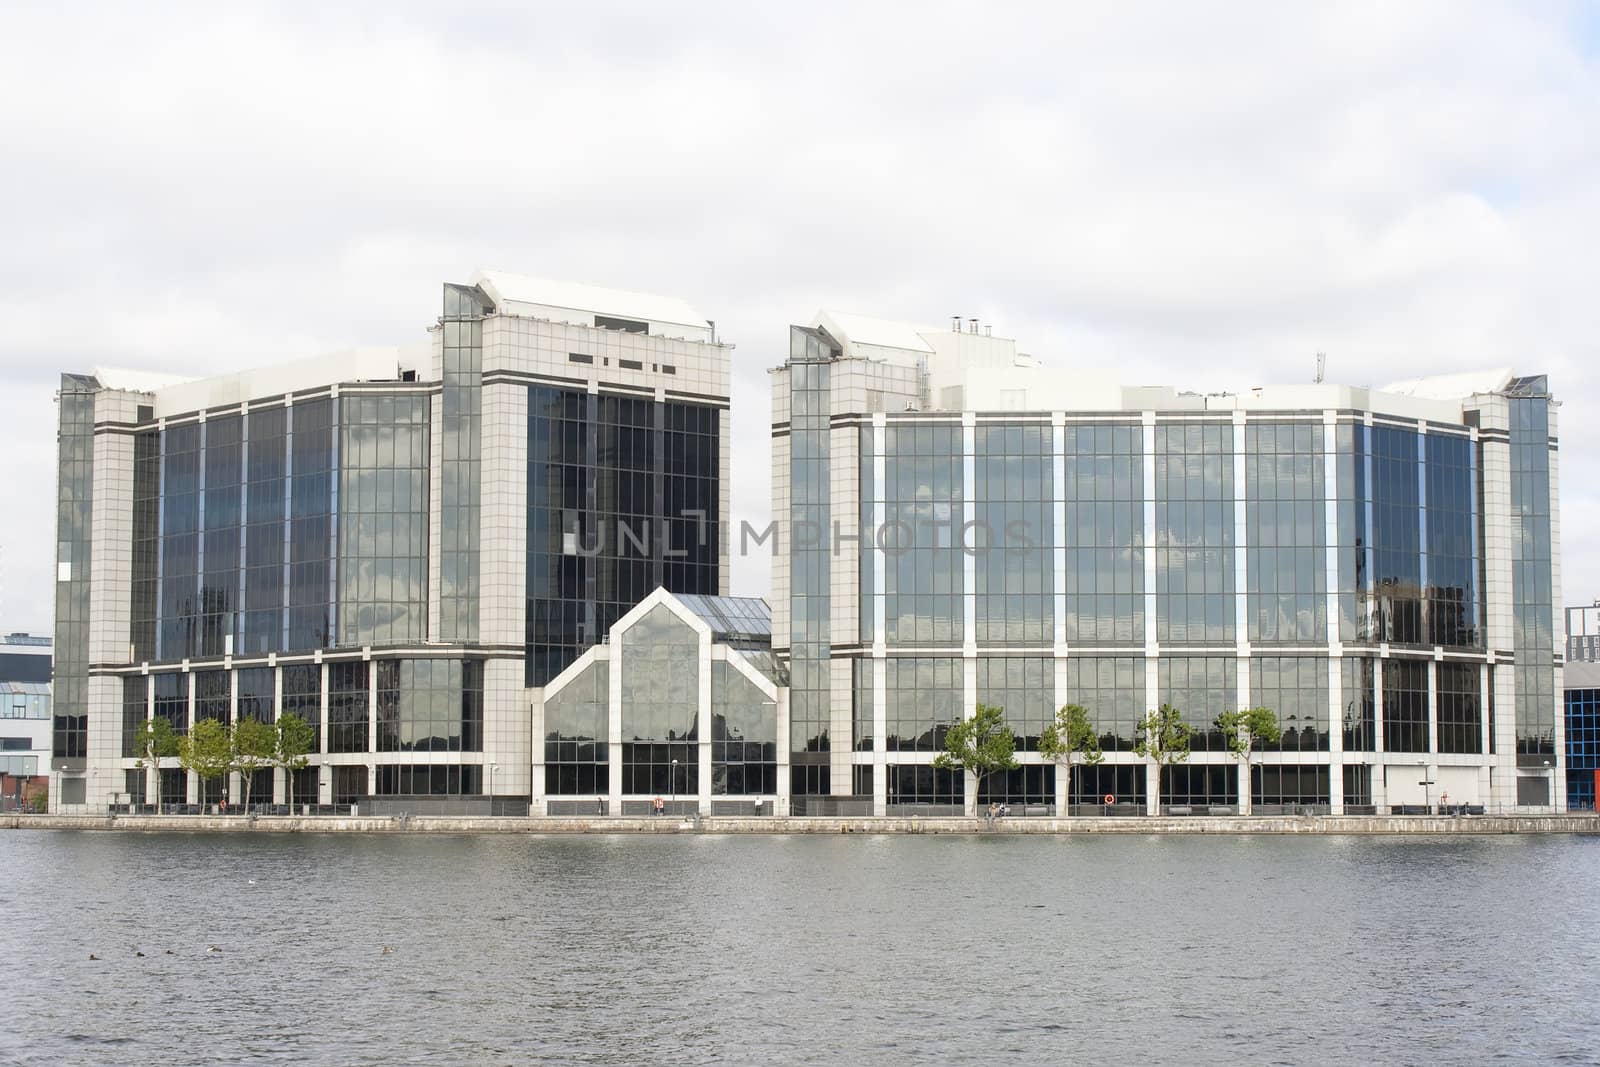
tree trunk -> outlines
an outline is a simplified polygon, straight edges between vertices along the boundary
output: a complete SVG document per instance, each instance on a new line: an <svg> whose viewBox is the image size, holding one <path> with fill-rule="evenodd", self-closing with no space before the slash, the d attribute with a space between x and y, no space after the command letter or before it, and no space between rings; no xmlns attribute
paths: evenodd
<svg viewBox="0 0 1600 1067"><path fill-rule="evenodd" d="M1247 752L1240 766L1241 779L1238 792L1241 802L1240 810L1242 815L1249 816L1252 810L1252 788L1250 759Z"/></svg>

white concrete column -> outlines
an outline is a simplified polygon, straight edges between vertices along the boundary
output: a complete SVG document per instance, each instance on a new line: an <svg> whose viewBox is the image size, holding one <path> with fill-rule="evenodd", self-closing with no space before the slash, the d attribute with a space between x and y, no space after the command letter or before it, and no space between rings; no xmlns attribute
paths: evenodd
<svg viewBox="0 0 1600 1067"><path fill-rule="evenodd" d="M696 797L697 811L703 815L711 814L713 765L711 735L712 727L712 639L710 631L707 627L698 637L698 673L697 752L698 781Z"/></svg>
<svg viewBox="0 0 1600 1067"><path fill-rule="evenodd" d="M322 658L319 650L314 656L314 661L320 673L319 713L320 719L320 752L323 756L322 765L318 769L318 783L319 803L325 805L333 804L333 773L326 761L326 755L329 751L329 666Z"/></svg>
<svg viewBox="0 0 1600 1067"><path fill-rule="evenodd" d="M1343 774L1343 683L1342 658L1331 654L1326 661L1329 699L1328 706L1330 732L1328 760L1330 779L1330 802L1332 814L1343 814L1345 800Z"/></svg>
<svg viewBox="0 0 1600 1067"><path fill-rule="evenodd" d="M185 660L183 674L187 703L186 721L190 732L194 730L196 707L196 678ZM186 802L190 804L200 803L203 793L199 778L196 774L189 772L185 774L186 784Z"/></svg>
<svg viewBox="0 0 1600 1067"><path fill-rule="evenodd" d="M887 665L881 645L875 645L873 658L867 662L872 673L873 715L873 814L880 817L887 814L887 769L888 761L886 744L887 724Z"/></svg>
<svg viewBox="0 0 1600 1067"><path fill-rule="evenodd" d="M611 815L620 815L622 811L623 783L623 712L622 693L623 681L622 672L625 666L622 645L618 642L610 646L612 654L609 662L608 717L608 775L609 781L608 810Z"/></svg>
<svg viewBox="0 0 1600 1067"><path fill-rule="evenodd" d="M785 686L777 690L775 711L777 746L777 771L775 814L787 816L791 813L792 789L792 775L790 730L789 687Z"/></svg>
<svg viewBox="0 0 1600 1067"><path fill-rule="evenodd" d="M1144 577L1145 712L1154 711L1160 704L1158 661L1159 651L1157 623L1158 612L1157 593L1155 450L1156 413L1152 410L1141 412L1142 436ZM1160 813L1160 778L1158 766L1147 760L1146 772L1147 794L1147 814L1154 816Z"/></svg>

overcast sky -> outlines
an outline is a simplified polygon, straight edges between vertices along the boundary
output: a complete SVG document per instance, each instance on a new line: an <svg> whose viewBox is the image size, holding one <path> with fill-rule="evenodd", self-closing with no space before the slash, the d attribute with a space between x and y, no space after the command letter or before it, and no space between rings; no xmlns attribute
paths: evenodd
<svg viewBox="0 0 1600 1067"><path fill-rule="evenodd" d="M1118 366L1127 380L1213 390L1309 380L1320 349L1332 381L1371 386L1404 377L1499 365L1549 375L1561 407L1564 601L1600 597L1597 389L1600 384L1600 18L1594 5L1423 3L1058 5L693 5L387 3L362 15L238 4L101 5L91 2L0 9L0 299L6 505L0 528L0 630L51 628L56 375L106 365L205 375L358 345L415 341L440 311L440 284L484 266L683 297L704 311L735 344L733 499L737 519L767 520L767 373L783 357L787 326L823 306L936 323L954 313L981 318L1050 365ZM766 594L766 560L735 563L734 592Z"/></svg>

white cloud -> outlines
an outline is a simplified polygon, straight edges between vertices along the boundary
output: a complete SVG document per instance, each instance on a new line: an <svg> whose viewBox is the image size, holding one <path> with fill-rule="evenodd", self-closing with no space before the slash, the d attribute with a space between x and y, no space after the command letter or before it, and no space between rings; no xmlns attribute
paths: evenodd
<svg viewBox="0 0 1600 1067"><path fill-rule="evenodd" d="M1549 372L1563 400L1564 594L1575 602L1600 594L1595 478L1600 347L1593 311L1593 235L1600 230L1600 69L1571 8L1506 4L1140 5L1021 7L827 5L394 5L361 13L232 5L9 7L0 16L0 196L12 210L0 256L0 376L9 416L3 473L21 507L0 528L0 626L48 628L53 527L49 392L56 372L113 363L201 373L415 336L436 313L440 284L484 265L681 295L707 310L736 343L735 506L737 517L766 518L767 367L782 360L786 326L825 304L934 321L951 312L982 316L1048 362L1121 366L1129 377L1209 388L1309 378L1314 352L1327 351L1331 377L1359 384L1486 364ZM737 563L735 589L764 591L764 561Z"/></svg>

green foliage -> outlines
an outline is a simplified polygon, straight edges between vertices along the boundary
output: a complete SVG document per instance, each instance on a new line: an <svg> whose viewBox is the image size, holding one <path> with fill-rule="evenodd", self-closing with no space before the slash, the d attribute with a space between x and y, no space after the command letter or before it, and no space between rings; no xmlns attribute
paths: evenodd
<svg viewBox="0 0 1600 1067"><path fill-rule="evenodd" d="M1265 707L1253 707L1223 713L1216 718L1215 725L1224 735L1228 749L1239 760L1247 762L1256 742L1275 743L1281 738L1281 730L1275 712Z"/></svg>
<svg viewBox="0 0 1600 1067"><path fill-rule="evenodd" d="M308 755L311 751L315 738L314 728L303 718L292 711L280 715L276 728L275 743L272 760L273 765L287 772L297 771L306 767L309 763Z"/></svg>
<svg viewBox="0 0 1600 1067"><path fill-rule="evenodd" d="M1068 704L1059 709L1055 717L1040 733L1039 750L1042 755L1064 766L1066 775L1066 796L1072 796L1072 769L1076 761L1091 766L1100 764L1104 758L1099 738L1086 708L1076 704Z"/></svg>
<svg viewBox="0 0 1600 1067"><path fill-rule="evenodd" d="M1190 754L1191 728L1184 722L1180 711L1169 704L1162 704L1158 710L1149 712L1137 726L1134 750L1139 756L1150 759L1159 765L1170 765L1187 761Z"/></svg>
<svg viewBox="0 0 1600 1067"><path fill-rule="evenodd" d="M162 760L179 757L180 737L173 731L170 721L164 717L158 716L142 723L135 737L135 748L139 755L136 765L139 769L151 768L160 770Z"/></svg>
<svg viewBox="0 0 1600 1067"><path fill-rule="evenodd" d="M247 811L250 800L250 788L255 772L273 765L277 741L277 732L271 724L247 717L241 719L234 725L231 736L232 769L243 776L245 794L244 799Z"/></svg>
<svg viewBox="0 0 1600 1067"><path fill-rule="evenodd" d="M951 727L945 735L945 751L939 754L932 763L936 768L949 770L961 767L973 775L980 787L985 777L994 771L1014 769L1018 764L1015 757L1015 734L1005 722L1003 708L979 703L973 716Z"/></svg>
<svg viewBox="0 0 1600 1067"><path fill-rule="evenodd" d="M221 722L213 719L203 719L196 722L188 734L180 739L178 757L183 768L198 775L203 781L223 777L233 768L232 746L229 729Z"/></svg>
<svg viewBox="0 0 1600 1067"><path fill-rule="evenodd" d="M1077 761L1087 765L1098 765L1104 758L1098 735L1086 709L1081 705L1067 704L1060 709L1054 719L1040 732L1039 752L1048 758L1069 765Z"/></svg>

